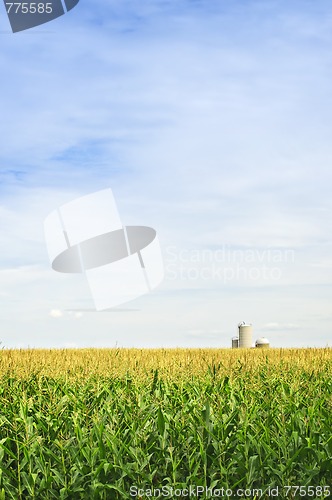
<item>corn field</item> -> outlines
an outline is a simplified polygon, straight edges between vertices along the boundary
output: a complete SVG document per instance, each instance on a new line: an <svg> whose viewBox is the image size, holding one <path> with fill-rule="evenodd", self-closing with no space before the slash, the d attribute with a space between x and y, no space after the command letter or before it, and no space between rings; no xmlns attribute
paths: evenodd
<svg viewBox="0 0 332 500"><path fill-rule="evenodd" d="M278 498L329 498L332 494L332 349L124 349L0 350L1 403L0 424L0 499L79 499L190 498L189 486L201 488L195 498L220 498L212 492L224 488L233 491L222 498L271 498L268 488L278 488ZM245 496L235 494L241 488L247 492Z"/></svg>

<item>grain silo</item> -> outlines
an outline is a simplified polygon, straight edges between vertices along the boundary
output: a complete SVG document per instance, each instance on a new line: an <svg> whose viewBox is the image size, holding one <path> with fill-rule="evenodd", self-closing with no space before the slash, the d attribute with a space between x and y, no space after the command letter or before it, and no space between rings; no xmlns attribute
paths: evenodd
<svg viewBox="0 0 332 500"><path fill-rule="evenodd" d="M256 348L269 348L270 346L269 340L268 339L264 337L261 337L256 340L255 345Z"/></svg>
<svg viewBox="0 0 332 500"><path fill-rule="evenodd" d="M239 330L239 348L251 348L252 346L252 325L250 324L246 324L245 322L241 322L238 326Z"/></svg>
<svg viewBox="0 0 332 500"><path fill-rule="evenodd" d="M232 348L238 348L239 346L239 338L237 337L233 337L232 340Z"/></svg>

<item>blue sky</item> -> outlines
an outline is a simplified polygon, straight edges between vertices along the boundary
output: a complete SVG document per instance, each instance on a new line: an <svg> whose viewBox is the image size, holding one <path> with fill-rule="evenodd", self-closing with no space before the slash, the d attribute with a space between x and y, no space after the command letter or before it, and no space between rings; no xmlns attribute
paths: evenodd
<svg viewBox="0 0 332 500"><path fill-rule="evenodd" d="M267 336L273 346L330 346L332 257L331 219L332 107L332 8L329 1L145 1L82 0L75 9L47 25L12 35L4 8L0 12L1 64L0 125L0 294L1 342L7 347L118 346L229 346L239 321L253 322L255 337ZM165 263L165 281L152 293L129 303L127 311L98 313L78 312L89 306L90 297L82 277L57 274L50 269L43 234L43 220L53 209L79 196L111 186L124 224L153 226L158 232Z"/></svg>

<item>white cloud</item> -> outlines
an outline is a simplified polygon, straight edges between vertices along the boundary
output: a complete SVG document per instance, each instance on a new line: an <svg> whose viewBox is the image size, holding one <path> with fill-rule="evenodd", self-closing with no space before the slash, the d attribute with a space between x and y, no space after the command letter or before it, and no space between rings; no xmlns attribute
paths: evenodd
<svg viewBox="0 0 332 500"><path fill-rule="evenodd" d="M63 317L63 312L61 310L57 309L52 309L49 314L52 318L59 318Z"/></svg>

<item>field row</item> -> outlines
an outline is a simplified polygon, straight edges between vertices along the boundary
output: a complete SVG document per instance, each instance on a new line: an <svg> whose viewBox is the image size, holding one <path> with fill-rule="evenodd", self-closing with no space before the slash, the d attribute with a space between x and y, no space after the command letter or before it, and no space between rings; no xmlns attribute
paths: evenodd
<svg viewBox="0 0 332 500"><path fill-rule="evenodd" d="M249 372L253 374L262 368L281 373L290 370L318 371L331 372L332 368L332 348L321 349L316 348L306 349L136 349L112 348L114 349L52 349L48 350L38 349L13 350L7 349L0 350L0 375L26 377L36 374L54 377L71 377L75 379L95 375L106 375L112 377L122 377L129 373L137 379L143 380L157 369L161 376L174 380L182 380L191 376L204 378L209 370L213 370L219 374L232 377L240 372Z"/></svg>

